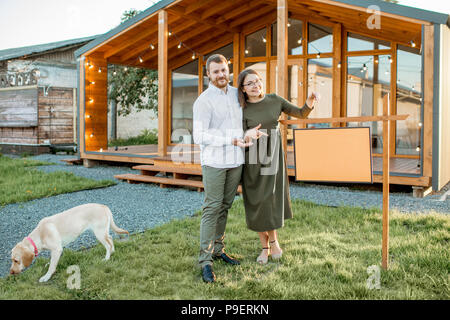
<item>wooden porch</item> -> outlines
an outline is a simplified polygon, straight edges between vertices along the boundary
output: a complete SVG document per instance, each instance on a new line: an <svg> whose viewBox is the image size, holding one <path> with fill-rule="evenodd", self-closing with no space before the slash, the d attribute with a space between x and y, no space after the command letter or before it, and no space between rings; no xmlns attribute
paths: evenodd
<svg viewBox="0 0 450 320"><path fill-rule="evenodd" d="M200 162L200 151L198 145L172 146L168 146L167 156L158 156L158 145L140 145L136 146L111 147L104 151L109 155L104 157L109 160L116 153L123 157L124 154L147 156L146 160L132 168L137 170L136 174L130 174L116 175L115 178L126 181L130 183L155 183L163 187L171 185L183 186L197 188L198 191L202 191L203 187L201 180L202 172ZM416 186L429 187L430 180L420 177L421 171L419 159L391 157L390 162L391 174L390 179L392 184L409 185ZM374 183L382 183L382 158L378 156L372 156L373 171L380 174L374 174ZM295 177L294 160L294 153L292 148L288 147L287 160L288 176ZM403 175L416 175L419 177L407 177ZM180 148L184 148L182 152L180 152Z"/></svg>

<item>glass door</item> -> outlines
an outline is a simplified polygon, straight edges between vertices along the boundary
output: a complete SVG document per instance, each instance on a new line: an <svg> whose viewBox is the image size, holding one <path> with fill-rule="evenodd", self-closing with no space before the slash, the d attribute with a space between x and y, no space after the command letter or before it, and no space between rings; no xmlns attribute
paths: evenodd
<svg viewBox="0 0 450 320"><path fill-rule="evenodd" d="M302 59L288 59L288 96L287 100L296 105L302 107L305 102L304 91L304 79L303 74L304 68ZM277 60L270 60L270 78L268 92L271 93L277 93L277 77L278 73ZM292 129L300 127L299 125L288 125L287 138L288 150L293 147L293 131ZM288 119L296 119L296 118L288 116ZM301 127L305 127L305 125L301 125Z"/></svg>

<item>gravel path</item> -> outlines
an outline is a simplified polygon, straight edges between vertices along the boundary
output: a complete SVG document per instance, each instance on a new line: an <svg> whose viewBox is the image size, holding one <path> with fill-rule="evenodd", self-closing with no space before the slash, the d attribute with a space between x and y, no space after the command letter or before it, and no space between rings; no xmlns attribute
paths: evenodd
<svg viewBox="0 0 450 320"><path fill-rule="evenodd" d="M8 275L10 264L10 250L36 227L37 223L44 217L63 211L81 204L93 202L105 204L111 208L116 224L132 233L138 233L170 221L174 219L181 219L192 215L201 209L203 198L203 193L180 188L169 188L163 189L156 185L148 184L130 184L114 179L114 175L118 174L136 172L130 168L101 165L93 168L85 168L81 166L71 166L59 160L71 158L74 156L46 154L30 158L54 163L56 165L36 167L46 172L61 170L70 171L77 175L96 180L109 179L117 181L117 185L105 188L82 191L21 203L8 205L0 209L0 278ZM290 183L291 199L302 199L320 204L335 206L357 206L367 208L377 207L381 209L382 201L382 193L377 191L356 191L343 187ZM390 207L401 212L419 212L426 213L431 212L450 213L450 195L446 201L438 201L439 195L429 196L423 199L412 198L412 193L395 193L390 195ZM74 250L95 245L97 241L91 232L86 232L67 247ZM41 256L49 257L48 252L43 252Z"/></svg>

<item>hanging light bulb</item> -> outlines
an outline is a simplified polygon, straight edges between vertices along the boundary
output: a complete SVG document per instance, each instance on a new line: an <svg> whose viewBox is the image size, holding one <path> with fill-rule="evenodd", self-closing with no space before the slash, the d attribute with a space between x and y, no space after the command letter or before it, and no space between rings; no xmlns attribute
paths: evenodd
<svg viewBox="0 0 450 320"><path fill-rule="evenodd" d="M393 58L392 60L391 56L388 57L390 63L393 63Z"/></svg>
<svg viewBox="0 0 450 320"><path fill-rule="evenodd" d="M367 68L366 64L363 64L363 70L366 71L367 69Z"/></svg>
<svg viewBox="0 0 450 320"><path fill-rule="evenodd" d="M302 43L302 38L301 38L296 42L301 45Z"/></svg>
<svg viewBox="0 0 450 320"><path fill-rule="evenodd" d="M263 37L262 39L265 44L267 41L264 37Z"/></svg>
<svg viewBox="0 0 450 320"><path fill-rule="evenodd" d="M92 104L94 101L93 97L92 99L91 97L89 100L89 104L90 102Z"/></svg>
<svg viewBox="0 0 450 320"><path fill-rule="evenodd" d="M341 68L341 62L339 62L337 66L339 68Z"/></svg>
<svg viewBox="0 0 450 320"><path fill-rule="evenodd" d="M416 149L417 152L420 152L421 149L420 146L417 146Z"/></svg>
<svg viewBox="0 0 450 320"><path fill-rule="evenodd" d="M143 63L143 59L139 56L139 59L140 63Z"/></svg>
<svg viewBox="0 0 450 320"><path fill-rule="evenodd" d="M411 39L410 44L414 49L416 46L416 45L414 41L412 40Z"/></svg>
<svg viewBox="0 0 450 320"><path fill-rule="evenodd" d="M179 50L182 46L182 43L180 42L177 47Z"/></svg>
<svg viewBox="0 0 450 320"><path fill-rule="evenodd" d="M93 138L94 136L94 134L92 132L90 135L90 138Z"/></svg>
<svg viewBox="0 0 450 320"><path fill-rule="evenodd" d="M150 44L150 47L153 51L155 48L156 47L152 44Z"/></svg>
<svg viewBox="0 0 450 320"><path fill-rule="evenodd" d="M99 66L98 72L101 73L102 72L102 68L100 67Z"/></svg>
<svg viewBox="0 0 450 320"><path fill-rule="evenodd" d="M170 37L172 34L172 32L170 30L168 34Z"/></svg>
<svg viewBox="0 0 450 320"><path fill-rule="evenodd" d="M247 48L245 51L245 54L249 54L249 50Z"/></svg>
<svg viewBox="0 0 450 320"><path fill-rule="evenodd" d="M316 57L319 59L321 57L321 53L319 52Z"/></svg>
<svg viewBox="0 0 450 320"><path fill-rule="evenodd" d="M291 25L291 23L289 21L287 24L287 27L290 27Z"/></svg>
<svg viewBox="0 0 450 320"><path fill-rule="evenodd" d="M194 61L196 57L195 53L193 53L192 58Z"/></svg>

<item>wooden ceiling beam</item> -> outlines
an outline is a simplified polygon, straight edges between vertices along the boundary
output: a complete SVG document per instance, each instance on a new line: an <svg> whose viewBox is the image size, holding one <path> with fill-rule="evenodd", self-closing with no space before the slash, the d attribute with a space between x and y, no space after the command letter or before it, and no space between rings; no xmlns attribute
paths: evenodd
<svg viewBox="0 0 450 320"><path fill-rule="evenodd" d="M224 22L233 18L239 15L241 15L247 12L248 11L255 9L261 5L259 2L255 2L252 1L241 4L234 9L220 16L217 20L219 23Z"/></svg>
<svg viewBox="0 0 450 320"><path fill-rule="evenodd" d="M191 19L199 23L208 25L217 29L222 29L220 30L238 33L240 30L234 28L229 26L229 25L222 23L216 23L214 19L208 19L202 20L201 15L193 13L187 14L186 14L184 9L179 7L174 8L173 6L172 8L168 9L168 11L183 18L190 19Z"/></svg>
<svg viewBox="0 0 450 320"><path fill-rule="evenodd" d="M185 14L189 14L208 4L212 4L209 2L213 2L216 0L198 0L193 3L189 5L185 8Z"/></svg>
<svg viewBox="0 0 450 320"><path fill-rule="evenodd" d="M151 44L153 44L156 48L157 46L158 36L156 32L155 34L153 34L151 38L145 40L143 44L121 56L122 61L126 61L134 57L136 60L141 53L142 55L142 52L146 52ZM194 21L185 21L172 28L172 32L176 33L176 34L183 31L188 28L189 28L197 23Z"/></svg>
<svg viewBox="0 0 450 320"><path fill-rule="evenodd" d="M230 23L230 26L233 27L239 26L250 21L252 21L252 19L256 19L263 15L264 15L272 11L276 12L276 8L273 7L273 6L267 5L263 7L248 14L244 15Z"/></svg>
<svg viewBox="0 0 450 320"><path fill-rule="evenodd" d="M209 41L201 47L197 48L197 51L203 55L208 54L214 50L222 47L229 43L233 43L233 34L225 33ZM179 55L173 58L169 66L169 69L177 68L193 60L188 56Z"/></svg>
<svg viewBox="0 0 450 320"><path fill-rule="evenodd" d="M179 38L174 41L171 38L169 45L169 57L171 57L170 51L171 52L175 51L173 49L177 46L176 50L181 50L186 48L184 46L178 49L179 42L185 43L196 36L203 33L212 28L208 26L203 26L179 36L176 37ZM154 57L157 56L157 52L153 51L148 53L147 53L141 58L145 61L150 60ZM223 33L223 30L219 32ZM189 42L193 42L195 41L191 41Z"/></svg>
<svg viewBox="0 0 450 320"><path fill-rule="evenodd" d="M229 1L224 1L219 5L214 5L206 9L202 12L200 16L202 20L206 19L216 14L229 8L230 7L234 6L240 2L240 0L227 0ZM244 6L249 3L246 2L239 5L238 7L243 6ZM216 21L219 22L220 18Z"/></svg>

